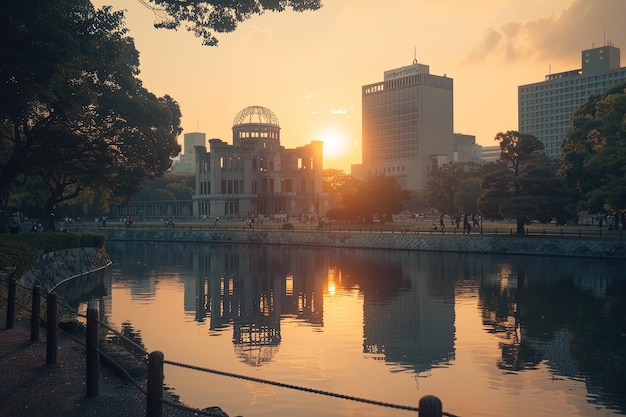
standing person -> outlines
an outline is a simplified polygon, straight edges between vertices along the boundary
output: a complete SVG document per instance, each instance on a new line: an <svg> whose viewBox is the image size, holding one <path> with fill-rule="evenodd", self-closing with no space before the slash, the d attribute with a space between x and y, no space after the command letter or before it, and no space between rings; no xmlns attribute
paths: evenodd
<svg viewBox="0 0 626 417"><path fill-rule="evenodd" d="M419 402L418 410L418 417L442 417L443 413L442 408L442 401L438 397L431 395L426 395L421 398Z"/></svg>
<svg viewBox="0 0 626 417"><path fill-rule="evenodd" d="M220 216L216 216L215 223L215 225L216 227L218 223L220 218L218 217Z"/></svg>
<svg viewBox="0 0 626 417"><path fill-rule="evenodd" d="M444 218L445 218L444 214L440 214L440 216L439 220L440 226L442 230L442 232L445 228Z"/></svg>

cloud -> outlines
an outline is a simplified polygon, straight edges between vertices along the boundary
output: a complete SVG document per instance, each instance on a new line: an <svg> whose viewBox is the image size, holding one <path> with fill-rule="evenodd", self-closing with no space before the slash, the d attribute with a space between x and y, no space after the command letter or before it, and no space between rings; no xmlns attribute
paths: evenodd
<svg viewBox="0 0 626 417"><path fill-rule="evenodd" d="M330 110L331 114L336 115L343 115L347 114L347 110L346 109L344 106L341 106L337 108L331 108Z"/></svg>
<svg viewBox="0 0 626 417"><path fill-rule="evenodd" d="M313 96L313 94L308 94L304 96L305 101L306 100L310 100Z"/></svg>
<svg viewBox="0 0 626 417"><path fill-rule="evenodd" d="M607 41L611 40L611 35L618 36L618 41L626 42L626 35L623 29L623 18L626 14L626 0L574 0L561 12L522 22L508 22L499 26L487 29L480 40L471 50L465 59L465 63L479 63L493 57L502 59L509 63L517 63L524 60L569 59L573 56L578 56L581 50L604 45L604 32L606 32ZM619 43L614 45L620 47Z"/></svg>

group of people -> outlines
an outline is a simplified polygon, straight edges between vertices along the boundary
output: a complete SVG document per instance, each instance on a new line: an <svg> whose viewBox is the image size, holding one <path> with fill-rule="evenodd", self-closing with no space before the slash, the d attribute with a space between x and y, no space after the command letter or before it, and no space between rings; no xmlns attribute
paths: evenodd
<svg viewBox="0 0 626 417"><path fill-rule="evenodd" d="M480 227L479 217L475 214L470 215L466 213L462 215L461 213L457 213L455 216L451 216L452 227L453 226L457 229L461 227L461 219L463 219L463 234L470 234L472 228L476 228ZM440 213L439 221L439 225L433 222L433 230L440 230L444 231L446 227L445 222L445 215Z"/></svg>

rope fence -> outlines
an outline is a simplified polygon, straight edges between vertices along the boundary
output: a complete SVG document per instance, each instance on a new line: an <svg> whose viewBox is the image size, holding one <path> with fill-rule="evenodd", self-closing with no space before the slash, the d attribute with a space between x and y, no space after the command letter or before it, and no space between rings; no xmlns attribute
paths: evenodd
<svg viewBox="0 0 626 417"><path fill-rule="evenodd" d="M58 336L59 332L73 342L85 348L86 354L86 397L99 396L99 366L102 358L120 374L137 388L146 398L146 417L162 417L164 405L206 416L223 416L223 412L192 408L164 396L164 364L227 377L320 395L372 405L419 413L419 408L366 399L332 392L257 378L216 370L164 359L163 353L159 351L148 352L140 345L117 330L98 319L98 310L95 300L88 301L87 314L72 312L73 308L60 302L54 291L42 296L40 285L34 285L32 289L18 284L15 278L8 278L6 328L13 329L15 324L15 312L17 307L31 313L31 341L39 341L39 330L43 322L46 329L46 361L48 365L57 364ZM136 380L127 369L110 356L100 343L107 338L101 335L101 329L105 329L107 334L113 334L126 344L133 347L134 352L127 351L135 360L147 365L147 377L144 382ZM59 326L59 311L66 308L74 317L80 317L86 320L84 341ZM17 301L17 289L31 293L31 308ZM41 317L42 313L41 300L45 300L45 318ZM441 412L444 417L459 417L447 412Z"/></svg>

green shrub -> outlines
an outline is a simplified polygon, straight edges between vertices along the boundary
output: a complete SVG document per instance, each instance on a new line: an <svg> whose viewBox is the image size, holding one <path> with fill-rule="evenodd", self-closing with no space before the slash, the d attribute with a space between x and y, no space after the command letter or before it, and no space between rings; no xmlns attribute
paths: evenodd
<svg viewBox="0 0 626 417"><path fill-rule="evenodd" d="M282 226L282 230L294 230L294 228L293 224L289 223L284 223Z"/></svg>
<svg viewBox="0 0 626 417"><path fill-rule="evenodd" d="M63 233L22 233L13 235L9 234L0 234L0 271L4 271L6 267L16 267L15 277L19 277L36 264L39 252L47 253L71 248L90 247L103 248L106 239L106 235L91 233L79 233L65 232Z"/></svg>

